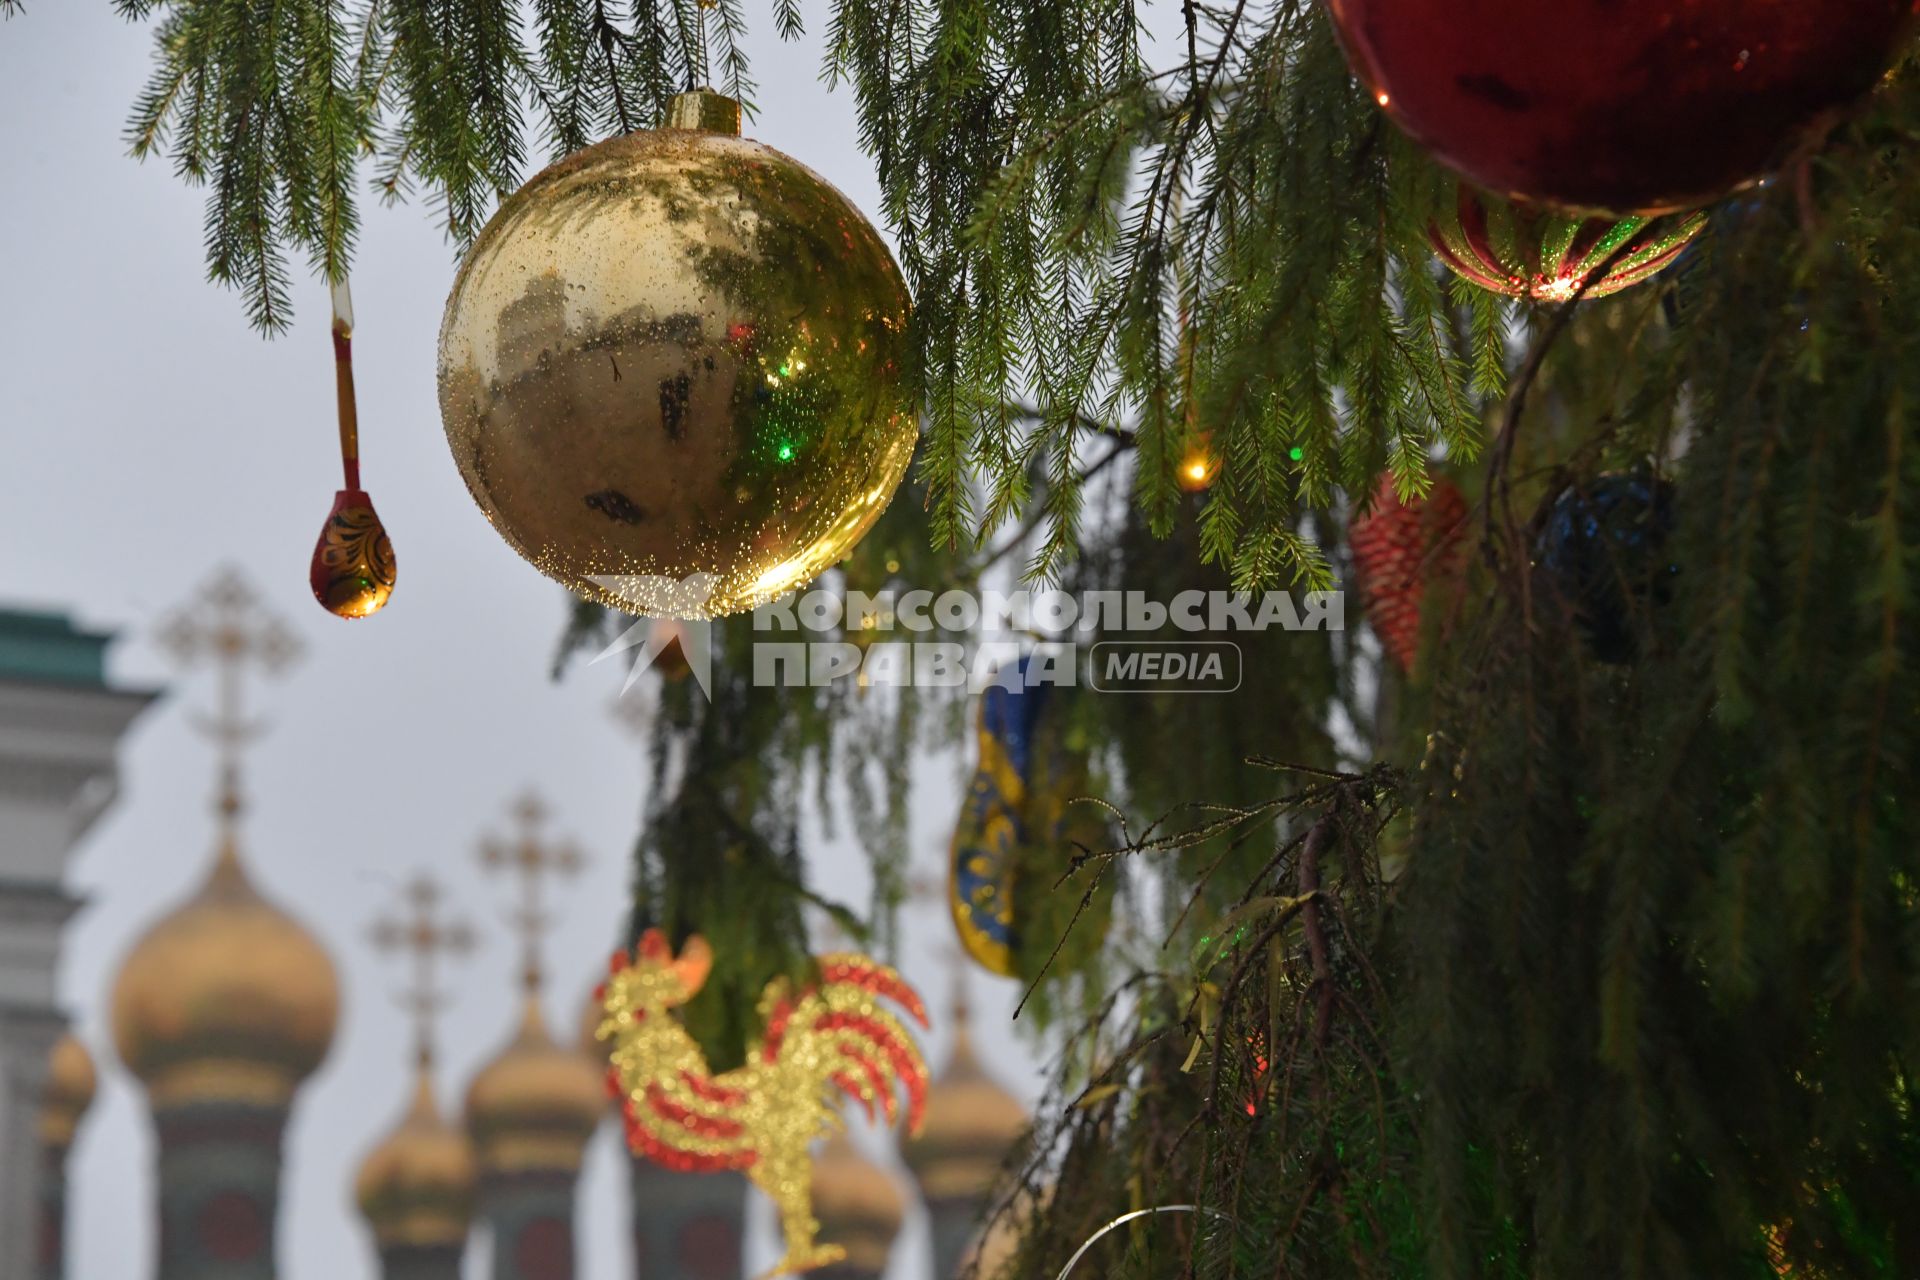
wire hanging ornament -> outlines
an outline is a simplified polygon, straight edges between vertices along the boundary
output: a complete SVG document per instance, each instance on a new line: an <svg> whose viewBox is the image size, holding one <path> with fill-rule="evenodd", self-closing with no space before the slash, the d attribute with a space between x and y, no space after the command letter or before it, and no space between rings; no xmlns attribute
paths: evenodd
<svg viewBox="0 0 1920 1280"><path fill-rule="evenodd" d="M699 37L697 83L690 83L687 87L691 91L704 87L712 87L710 50L709 13L718 6L719 0L696 0L696 11Z"/></svg>
<svg viewBox="0 0 1920 1280"><path fill-rule="evenodd" d="M344 277L332 284L332 340L335 358L337 411L344 487L340 489L318 539L310 565L310 586L317 601L334 616L350 619L367 617L385 607L395 587L396 567L390 540L368 494L360 488L358 424L351 351L354 322L349 285Z"/></svg>
<svg viewBox="0 0 1920 1280"><path fill-rule="evenodd" d="M1173 1204L1139 1209L1121 1215L1103 1225L1082 1243L1059 1272L1054 1280L1068 1280L1081 1260L1102 1239L1120 1227L1134 1221L1170 1213L1201 1215L1231 1224L1232 1219L1218 1211L1191 1204Z"/></svg>

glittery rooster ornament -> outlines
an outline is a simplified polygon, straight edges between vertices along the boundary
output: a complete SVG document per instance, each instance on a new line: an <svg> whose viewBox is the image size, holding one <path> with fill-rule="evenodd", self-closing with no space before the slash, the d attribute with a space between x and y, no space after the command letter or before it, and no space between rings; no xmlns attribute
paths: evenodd
<svg viewBox="0 0 1920 1280"><path fill-rule="evenodd" d="M713 1076L700 1049L673 1011L700 990L712 966L712 951L698 935L689 938L677 957L659 930L647 930L631 959L620 953L599 993L605 1014L597 1038L610 1044L609 1087L622 1102L630 1148L665 1167L683 1171L740 1170L776 1203L787 1252L761 1280L812 1270L842 1260L844 1249L815 1239L819 1224L811 1212L812 1143L838 1123L831 1096L836 1089L857 1100L873 1119L877 1104L889 1123L896 1118L898 1089L907 1096L909 1132L918 1132L929 1079L917 1041L882 1000L895 1002L925 1028L928 1022L921 998L894 970L855 953L818 957L819 982L796 991L782 978L768 985L759 1004L765 1028L741 1067Z"/></svg>

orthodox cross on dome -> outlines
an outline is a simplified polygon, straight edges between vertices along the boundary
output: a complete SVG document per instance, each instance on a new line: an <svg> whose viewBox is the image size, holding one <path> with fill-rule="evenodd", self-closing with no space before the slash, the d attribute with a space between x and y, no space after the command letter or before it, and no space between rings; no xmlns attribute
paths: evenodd
<svg viewBox="0 0 1920 1280"><path fill-rule="evenodd" d="M242 750L260 736L265 726L246 714L244 677L250 668L272 677L283 673L301 657L303 648L296 633L261 600L257 592L237 569L229 565L216 571L192 598L161 621L154 639L182 671L209 662L218 675L214 713L194 716L195 727L217 745L220 775L217 805L223 827L230 827L244 808L239 769Z"/></svg>
<svg viewBox="0 0 1920 1280"><path fill-rule="evenodd" d="M822 953L850 950L858 945L859 939L842 921L831 914L826 914L810 932L815 940L812 944L815 950Z"/></svg>
<svg viewBox="0 0 1920 1280"><path fill-rule="evenodd" d="M407 913L402 916L383 915L375 921L370 932L374 947L389 955L405 955L409 967L408 984L397 994L397 1002L414 1020L417 1065L423 1073L431 1068L434 1055L434 1019L445 1006L445 992L438 984L440 958L457 959L473 949L474 933L464 920L443 915L444 892L438 883L423 872L408 883L402 891Z"/></svg>
<svg viewBox="0 0 1920 1280"><path fill-rule="evenodd" d="M973 963L963 948L950 938L934 949L947 966L950 983L950 1017L956 1036L966 1036L969 1027L971 1008L969 990L969 977ZM949 897L949 888L945 879L920 872L906 878L906 896L909 902L937 907L944 912Z"/></svg>
<svg viewBox="0 0 1920 1280"><path fill-rule="evenodd" d="M971 1052L971 1005L969 978L974 963L961 946L950 941L936 948L936 953L947 967L950 988L949 1023L953 1037L947 1066L942 1071L949 1072L964 1055Z"/></svg>
<svg viewBox="0 0 1920 1280"><path fill-rule="evenodd" d="M961 947L949 944L942 948L942 954L948 966L951 985L950 1018L956 1034L963 1034L969 1029L971 1009L969 982L969 969L972 962Z"/></svg>
<svg viewBox="0 0 1920 1280"><path fill-rule="evenodd" d="M549 841L541 834L549 813L539 796L529 790L510 809L519 834L504 840L486 837L480 845L480 860L488 871L505 871L518 877L519 902L508 917L521 938L523 949L522 982L530 999L538 996L544 975L541 959L541 942L554 920L544 904L547 877L573 876L583 865L583 858L571 841Z"/></svg>

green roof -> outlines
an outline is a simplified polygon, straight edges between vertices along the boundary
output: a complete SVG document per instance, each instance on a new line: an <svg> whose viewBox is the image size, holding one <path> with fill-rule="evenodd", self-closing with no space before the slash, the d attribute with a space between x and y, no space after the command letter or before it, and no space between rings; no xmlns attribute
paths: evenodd
<svg viewBox="0 0 1920 1280"><path fill-rule="evenodd" d="M65 614L0 609L0 679L105 687L105 649L112 638L111 634L82 631Z"/></svg>

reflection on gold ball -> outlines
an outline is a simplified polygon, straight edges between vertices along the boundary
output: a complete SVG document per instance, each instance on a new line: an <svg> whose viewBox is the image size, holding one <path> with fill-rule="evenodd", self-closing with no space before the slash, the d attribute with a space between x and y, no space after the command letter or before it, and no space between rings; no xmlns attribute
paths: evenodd
<svg viewBox="0 0 1920 1280"><path fill-rule="evenodd" d="M745 610L805 584L843 557L884 510L904 472L918 432L909 369L907 292L888 250L862 214L822 179L784 154L737 136L737 107L707 90L677 99L672 120L710 125L732 107L733 132L691 126L638 132L588 148L548 168L505 202L477 240L453 287L440 338L439 385L443 421L455 459L476 501L508 542L538 568L584 596L633 612L701 618ZM666 588L700 574L697 590Z"/></svg>

